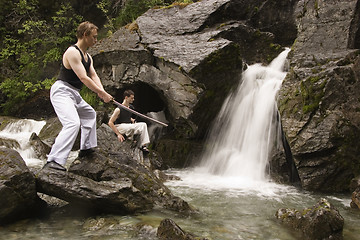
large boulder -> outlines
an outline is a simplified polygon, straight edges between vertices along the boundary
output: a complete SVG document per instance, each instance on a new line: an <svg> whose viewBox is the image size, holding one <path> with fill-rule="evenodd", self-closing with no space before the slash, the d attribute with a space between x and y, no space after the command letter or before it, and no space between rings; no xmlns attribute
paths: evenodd
<svg viewBox="0 0 360 240"><path fill-rule="evenodd" d="M90 209L95 212L105 212L110 213L125 214L149 210L153 207L152 202L137 189L133 185L131 179L123 178L114 179L111 181L96 181L89 178L65 171L57 170L46 167L37 173L37 191L66 201L72 204L80 206L84 208ZM106 160L99 155L95 158L101 158L101 162Z"/></svg>
<svg viewBox="0 0 360 240"><path fill-rule="evenodd" d="M0 224L5 224L25 217L35 216L44 204L40 199L37 194L34 174L30 172L25 163L17 151L2 147L0 150L0 218Z"/></svg>
<svg viewBox="0 0 360 240"><path fill-rule="evenodd" d="M360 174L359 161L360 148L358 142L360 135L360 117L358 96L360 92L360 52L354 48L359 40L359 23L358 19L359 9L358 1L333 1L327 2L312 0L310 1L299 1L296 10L298 33L298 37L289 55L290 65L290 70L281 87L278 102L281 120L301 182L303 188L308 190L348 192L351 179ZM278 165L286 166L284 158L281 165L278 158L273 160Z"/></svg>
<svg viewBox="0 0 360 240"><path fill-rule="evenodd" d="M97 131L98 139L98 147L95 153L85 157L75 159L72 163L67 171L56 170L46 167L39 171L36 175L37 190L42 193L59 198L73 204L81 206L98 212L102 212L124 214L147 211L151 209L155 206L159 206L176 211L185 212L189 213L193 211L192 207L186 202L180 198L173 195L171 192L153 172L152 166L149 157L143 155L142 151L130 141L120 143L108 125L103 124Z"/></svg>
<svg viewBox="0 0 360 240"><path fill-rule="evenodd" d="M342 240L343 238L342 233L344 224L344 220L337 209L330 203L326 199L322 199L312 207L301 210L289 209L284 208L280 209L276 212L276 216L279 221L285 225L302 233L304 238L302 239L311 240L326 240L324 239Z"/></svg>

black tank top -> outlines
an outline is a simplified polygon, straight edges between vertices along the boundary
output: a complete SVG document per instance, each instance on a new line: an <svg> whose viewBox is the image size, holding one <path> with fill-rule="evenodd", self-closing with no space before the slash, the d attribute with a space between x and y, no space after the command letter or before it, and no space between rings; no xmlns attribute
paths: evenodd
<svg viewBox="0 0 360 240"><path fill-rule="evenodd" d="M73 86L78 89L81 89L83 85L83 84L81 81L72 69L66 69L63 63L61 65L60 72L58 78L58 80L61 80L67 82ZM82 60L82 63L86 70L87 74L89 74L90 67L91 63L91 60L88 54L87 53L88 59L87 63L81 50L75 45L71 45L74 47L80 52Z"/></svg>
<svg viewBox="0 0 360 240"><path fill-rule="evenodd" d="M133 113L131 113L131 112L121 108L119 108L120 110L120 114L118 118L116 119L115 124L128 123L132 123L131 120L132 116L133 118ZM130 109L134 109L133 105L130 105L129 107Z"/></svg>

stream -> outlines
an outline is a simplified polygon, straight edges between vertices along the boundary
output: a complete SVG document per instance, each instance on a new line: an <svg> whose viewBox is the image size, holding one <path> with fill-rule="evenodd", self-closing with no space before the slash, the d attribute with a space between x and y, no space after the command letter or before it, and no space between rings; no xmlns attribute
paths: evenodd
<svg viewBox="0 0 360 240"><path fill-rule="evenodd" d="M87 216L83 213L64 214L60 211L45 217L22 220L6 226L0 226L0 239L34 239L47 240L54 239L91 240L126 240L157 239L156 234L157 227L164 218L171 218L184 230L198 236L214 240L295 240L302 239L300 234L290 230L276 220L275 214L279 208L291 208L301 210L315 205L321 198L325 198L338 209L345 220L343 235L345 240L357 240L360 235L360 210L350 209L351 194L342 195L338 194L327 195L299 190L291 186L274 183L268 178L267 167L268 155L278 136L278 124L274 124L276 113L276 95L286 74L283 70L288 51L288 48L268 66L255 65L249 66L244 75L243 82L236 91L228 97L213 126L206 144L209 148L199 160L200 165L185 169L168 169L166 173L178 176L182 179L165 182L174 195L181 197L196 209L198 213L187 215L156 207L152 211L142 214L124 216L112 215ZM34 158L27 140L32 132L39 132L45 123L31 120L21 120L0 131L0 138L22 140L12 147L19 152L29 167L38 168L44 164L44 160ZM77 156L74 151L70 156Z"/></svg>
<svg viewBox="0 0 360 240"><path fill-rule="evenodd" d="M12 240L17 239L31 239L48 240L52 239L93 240L97 239L108 240L135 240L156 239L156 229L164 218L171 218L184 230L203 237L214 240L248 240L252 239L265 240L297 240L302 239L298 233L290 231L276 220L275 213L280 208L289 208L302 209L312 206L321 198L325 198L337 208L345 220L343 235L345 240L358 240L360 233L360 212L350 208L350 195L322 195L298 190L294 187L268 182L254 182L244 185L238 183L242 180L232 177L227 178L205 175L200 173L194 174L195 169L174 169L166 172L181 177L182 181L170 181L166 184L174 194L184 199L197 209L198 213L189 216L159 208L145 214L124 216L108 215L95 216L71 215L58 213L44 218L23 220L4 227L0 227L0 239Z"/></svg>

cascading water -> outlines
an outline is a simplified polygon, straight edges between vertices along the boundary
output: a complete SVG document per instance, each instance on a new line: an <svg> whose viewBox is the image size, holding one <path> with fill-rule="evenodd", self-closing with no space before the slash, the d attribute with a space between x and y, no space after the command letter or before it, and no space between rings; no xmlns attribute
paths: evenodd
<svg viewBox="0 0 360 240"><path fill-rule="evenodd" d="M45 121L37 121L29 119L23 119L7 124L5 128L0 132L1 145L4 145L17 151L21 156L25 162L28 166L43 165L43 163L36 155L33 149L29 143L29 139L32 133L38 134L46 123Z"/></svg>
<svg viewBox="0 0 360 240"><path fill-rule="evenodd" d="M269 66L263 66L259 64L250 65L243 75L242 82L238 89L226 99L210 133L206 146L207 150L204 154L201 161L201 170L213 174L229 177L239 177L257 181L263 181L267 180L266 169L268 162L268 155L276 140L279 125L276 123L277 109L275 97L278 91L286 74L283 70L287 55L291 49L285 49L278 57L273 60Z"/></svg>

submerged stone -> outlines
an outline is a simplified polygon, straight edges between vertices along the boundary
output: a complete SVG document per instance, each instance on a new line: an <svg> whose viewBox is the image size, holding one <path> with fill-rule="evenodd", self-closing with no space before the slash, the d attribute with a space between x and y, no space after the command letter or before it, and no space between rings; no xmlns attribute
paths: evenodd
<svg viewBox="0 0 360 240"><path fill-rule="evenodd" d="M304 239L313 240L323 240L327 239L342 240L343 238L342 234L344 223L344 218L340 214L338 210L329 202L325 199L321 199L317 204L310 208L304 209L300 211L299 210L282 208L277 211L276 214L277 219L281 221L284 224L296 230L300 231L303 235Z"/></svg>
<svg viewBox="0 0 360 240"><path fill-rule="evenodd" d="M171 219L167 218L167 219L162 220L158 228L157 233L157 237L161 240L206 240L206 238L204 238L198 237L190 233L186 232Z"/></svg>

